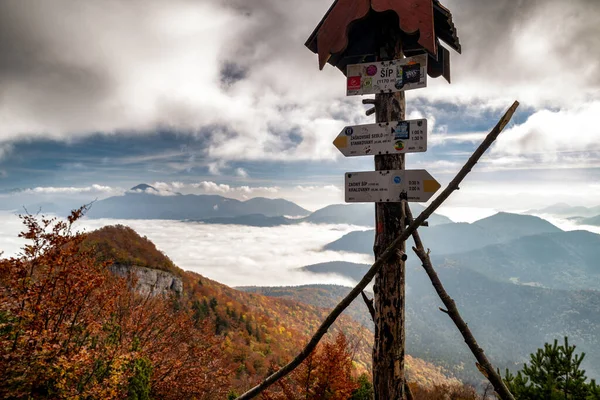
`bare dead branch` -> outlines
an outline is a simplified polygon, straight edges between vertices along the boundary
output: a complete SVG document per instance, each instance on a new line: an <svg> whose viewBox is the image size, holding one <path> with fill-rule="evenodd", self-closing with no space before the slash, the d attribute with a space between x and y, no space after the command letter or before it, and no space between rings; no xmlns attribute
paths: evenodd
<svg viewBox="0 0 600 400"><path fill-rule="evenodd" d="M447 293L432 264L429 254L425 251L418 231L414 230L412 234L416 247L412 248L421 261L422 265L430 279L438 295L447 309L438 308L450 317L462 335L469 348L478 362L476 364L478 368L487 380L488 379L502 400L514 400L513 396L508 389L501 378L485 355L483 350L478 344L467 324L462 318L454 301ZM406 214L409 221L412 221L413 217L407 202L406 207Z"/></svg>
<svg viewBox="0 0 600 400"><path fill-rule="evenodd" d="M388 247L375 262L358 283L337 305L324 320L310 340L296 357L285 366L268 377L258 385L239 396L236 400L246 400L254 398L268 387L291 372L304 361L315 348L327 331L339 316L366 287L374 277L385 261L396 254L396 249L426 220L430 217L433 213L456 189L506 126L520 103L515 101L461 169L456 176L442 192Z"/></svg>
<svg viewBox="0 0 600 400"><path fill-rule="evenodd" d="M371 317L374 322L375 320L375 310L373 304L373 299L369 299L366 295L364 291L361 291L361 294L364 301L367 307Z"/></svg>

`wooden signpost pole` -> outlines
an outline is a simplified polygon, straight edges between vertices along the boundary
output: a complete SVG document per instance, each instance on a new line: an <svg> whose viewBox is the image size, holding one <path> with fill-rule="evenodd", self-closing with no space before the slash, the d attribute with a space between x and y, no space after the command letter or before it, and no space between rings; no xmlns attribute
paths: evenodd
<svg viewBox="0 0 600 400"><path fill-rule="evenodd" d="M375 400L401 400L405 398L404 390L405 328L405 262L399 257L394 257L384 262L382 267L376 276L374 285L375 331L373 354L373 380ZM376 234L374 246L375 259L379 259L384 251L405 228L405 216L401 202L375 203ZM376 122L381 123L393 121L401 121L405 119L405 92L401 92L377 94L375 100ZM405 155L401 154L375 155L375 170L405 170ZM379 55L381 60L399 59L403 57L400 38L387 42L396 44L393 48L382 48ZM405 253L405 243L401 243L400 251Z"/></svg>

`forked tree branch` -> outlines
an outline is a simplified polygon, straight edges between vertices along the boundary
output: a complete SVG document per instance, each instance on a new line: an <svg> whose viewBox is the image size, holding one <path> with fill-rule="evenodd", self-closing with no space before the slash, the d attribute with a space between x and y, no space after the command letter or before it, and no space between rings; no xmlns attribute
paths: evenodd
<svg viewBox="0 0 600 400"><path fill-rule="evenodd" d="M421 224L430 217L437 208L453 193L486 151L497 138L507 124L518 107L519 103L515 101L461 169L457 175L434 201L392 242L375 262L360 281L330 313L324 320L310 340L296 357L285 366L268 377L258 385L239 396L236 400L246 400L254 398L268 387L291 372L304 361L315 348L327 331L339 316L366 287L374 277L386 260L397 254L397 250L402 242L406 241Z"/></svg>
<svg viewBox="0 0 600 400"><path fill-rule="evenodd" d="M513 396L506 386L501 378L485 355L483 350L478 344L467 324L462 318L454 301L448 294L433 267L429 254L425 250L419 234L416 229L412 234L416 247L412 248L422 262L422 265L430 279L433 286L446 308L446 310L440 309L450 317L462 335L469 348L478 362L477 366L485 377L488 379L502 400L514 400ZM410 223L413 218L410 208L406 203L406 214Z"/></svg>

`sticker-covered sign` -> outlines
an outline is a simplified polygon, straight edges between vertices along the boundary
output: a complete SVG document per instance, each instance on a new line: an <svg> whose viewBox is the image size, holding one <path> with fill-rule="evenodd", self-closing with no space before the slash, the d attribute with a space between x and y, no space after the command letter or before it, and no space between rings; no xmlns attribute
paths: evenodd
<svg viewBox="0 0 600 400"><path fill-rule="evenodd" d="M353 95L376 94L384 92L396 92L427 87L427 55L426 54L390 61L355 64L347 66L347 96Z"/></svg>
<svg viewBox="0 0 600 400"><path fill-rule="evenodd" d="M383 171L353 172L345 173L345 202L398 202L405 198L409 201L418 202L427 202L437 191L441 185L425 170L387 170Z"/></svg>
<svg viewBox="0 0 600 400"><path fill-rule="evenodd" d="M355 156L405 153L424 152L427 150L427 119L413 120L371 124L345 127L336 138L333 143L346 157Z"/></svg>

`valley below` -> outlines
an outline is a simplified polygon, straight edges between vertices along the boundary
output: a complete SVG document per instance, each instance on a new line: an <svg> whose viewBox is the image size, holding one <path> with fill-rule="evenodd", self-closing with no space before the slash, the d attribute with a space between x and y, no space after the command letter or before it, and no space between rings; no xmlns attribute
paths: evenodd
<svg viewBox="0 0 600 400"><path fill-rule="evenodd" d="M545 219L532 215L500 212L470 223L454 221L442 215L434 215L420 231L425 247L430 249L434 267L483 349L496 367L517 371L528 359L530 354L545 343L568 336L571 343L586 354L583 365L589 378L600 378L600 268L600 235L586 230L559 215ZM274 321L282 320L282 314L293 312L280 310L272 314L267 298L296 302L315 311L308 325L306 311L298 321L286 320L284 326L297 332L299 338L308 338L329 309L335 306L364 274L373 260L372 205L345 206L337 205L296 217L255 214L188 219L84 218L77 225L76 230L89 232L105 226L126 225L150 240L181 269L201 276L205 287L210 280L226 304L236 299L228 309L240 309L256 302L253 307ZM438 374L478 386L483 381L472 356L456 328L445 314L439 311L441 303L414 254L408 250L406 311L407 353L414 358L411 363L426 362L430 377ZM361 339L359 363L364 370L369 369L373 324L363 300L359 298L344 312L346 324L353 328L336 328ZM0 234L0 246L7 256L15 255L23 240L15 238L19 220L13 213L4 213ZM415 204L413 212L418 213L423 207ZM423 373L413 375L423 380Z"/></svg>

